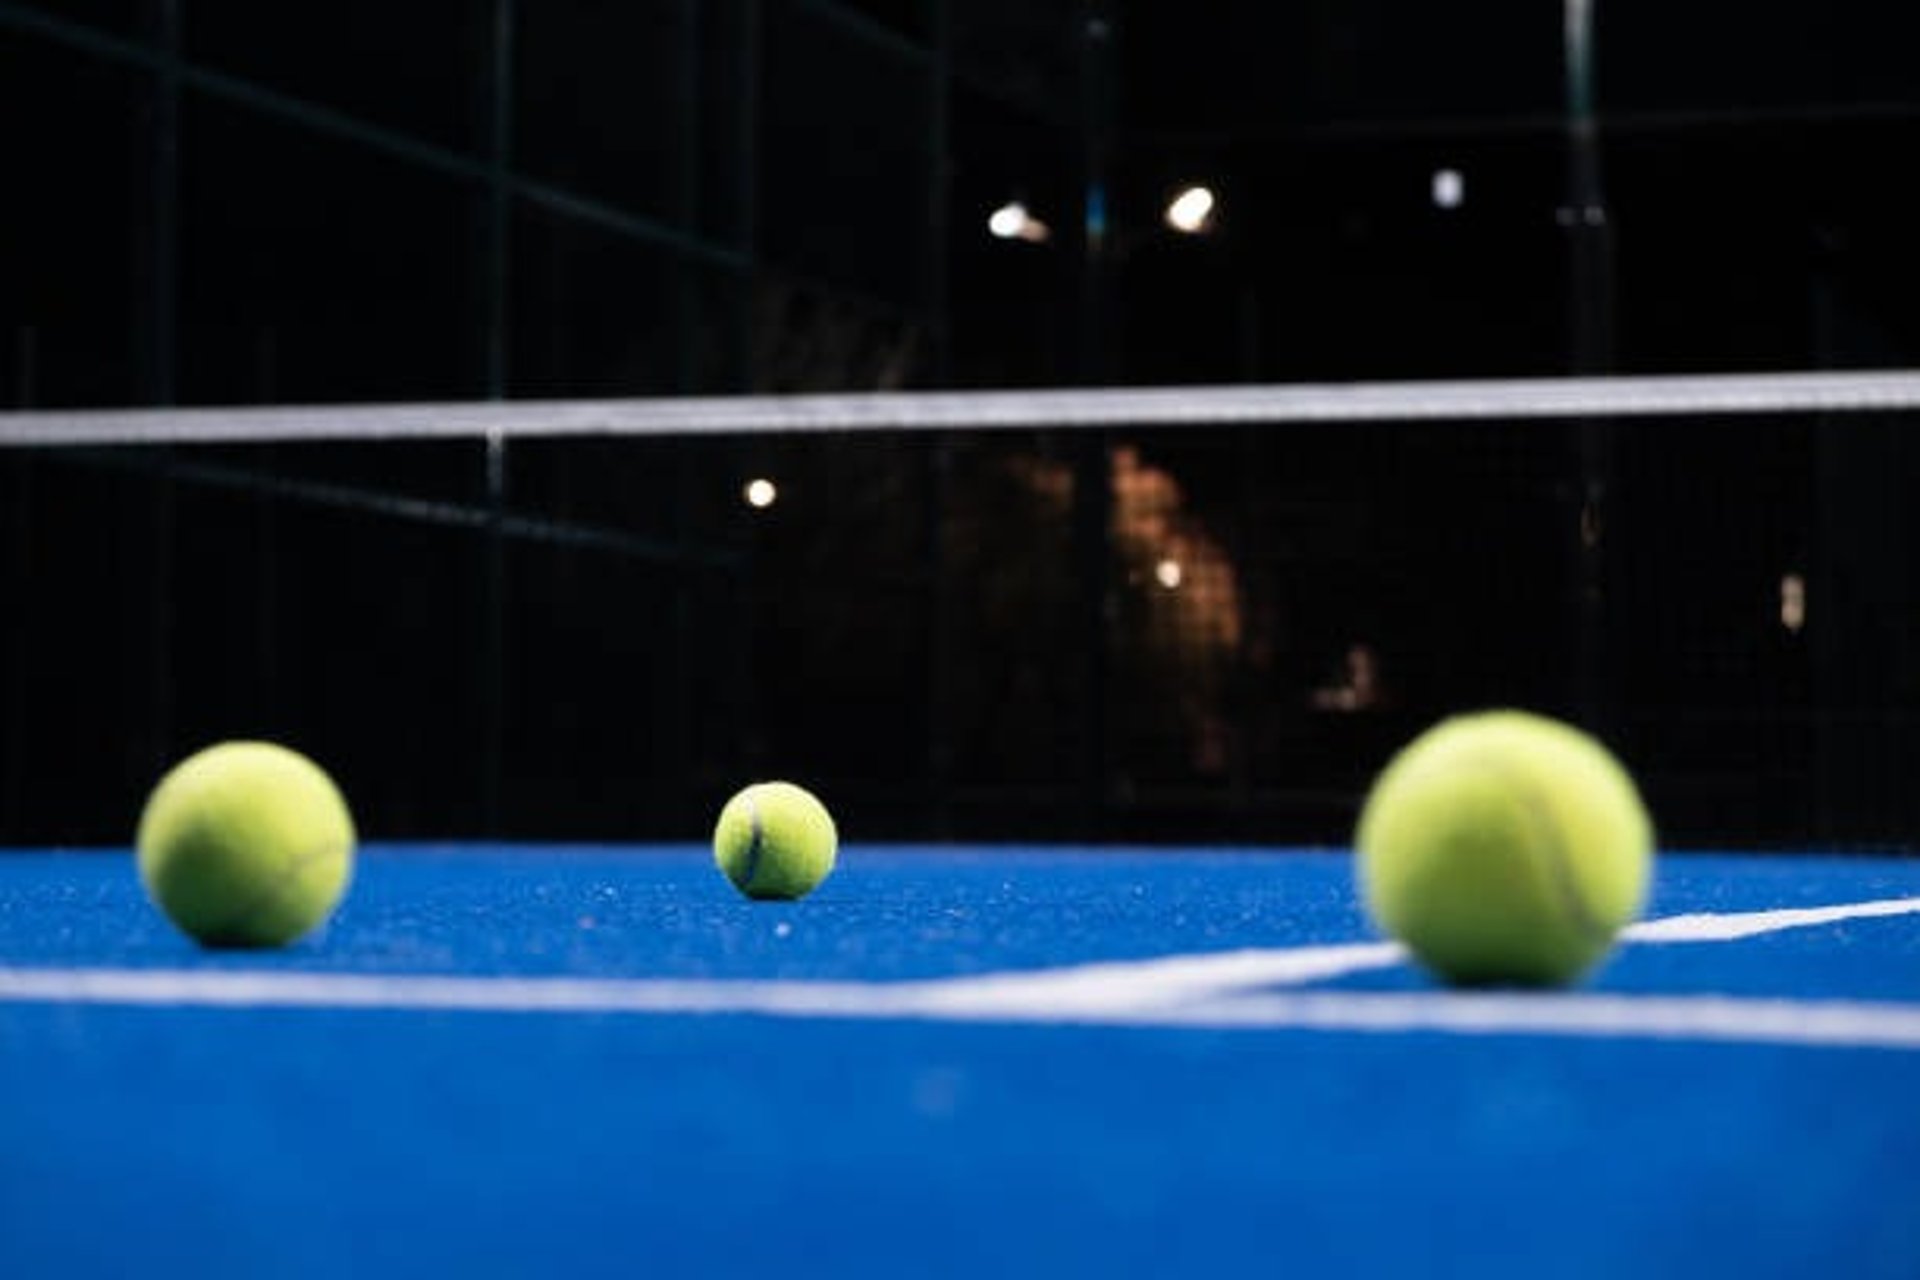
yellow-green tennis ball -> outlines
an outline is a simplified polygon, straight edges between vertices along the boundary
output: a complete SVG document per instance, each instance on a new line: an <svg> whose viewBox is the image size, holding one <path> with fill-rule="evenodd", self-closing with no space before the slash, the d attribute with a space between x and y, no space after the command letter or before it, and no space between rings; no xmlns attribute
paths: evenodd
<svg viewBox="0 0 1920 1280"><path fill-rule="evenodd" d="M1598 741L1567 724L1524 712L1500 711L1457 717L1433 727L1398 754L1377 779L1364 807L1357 836L1358 872L1366 907L1380 929L1403 942L1423 965L1451 983L1545 986L1569 984L1591 968L1643 906L1652 860L1653 830L1649 815L1628 772Z"/></svg>
<svg viewBox="0 0 1920 1280"><path fill-rule="evenodd" d="M715 861L727 878L746 896L756 899L796 900L815 889L833 869L837 852L837 832L832 818L820 801L805 789L787 782L764 782L745 787L728 801L717 820L713 841Z"/></svg>
<svg viewBox="0 0 1920 1280"><path fill-rule="evenodd" d="M285 945L316 928L331 915L350 881L356 834L347 806L335 784L316 764L290 749L264 742L228 742L202 750L175 766L152 792L140 820L137 841L137 866L150 899L184 932L209 947L271 947Z"/></svg>

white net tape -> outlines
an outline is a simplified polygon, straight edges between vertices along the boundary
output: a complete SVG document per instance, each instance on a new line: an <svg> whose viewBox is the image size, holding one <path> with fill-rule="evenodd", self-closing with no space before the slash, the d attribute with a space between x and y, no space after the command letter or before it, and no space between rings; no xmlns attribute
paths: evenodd
<svg viewBox="0 0 1920 1280"><path fill-rule="evenodd" d="M1905 370L1832 373L1569 378L983 392L951 392L484 402L154 410L26 411L0 413L0 447L292 441L347 439L516 438L607 435L689 436L794 431L953 431L1120 426L1183 427L1352 421L1503 420L1895 411L1920 408L1920 373Z"/></svg>

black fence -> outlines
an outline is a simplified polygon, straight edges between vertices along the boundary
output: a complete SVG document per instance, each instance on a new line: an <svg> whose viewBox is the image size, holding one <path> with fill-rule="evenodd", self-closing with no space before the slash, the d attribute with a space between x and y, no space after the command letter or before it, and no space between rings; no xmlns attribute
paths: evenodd
<svg viewBox="0 0 1920 1280"><path fill-rule="evenodd" d="M1919 353L1920 201L1891 157L1920 149L1920 118L1903 58L1917 18L1897 6L1838 0L1811 20L1797 6L1756 4L1725 15L1600 13L1590 51L1592 133L1573 134L1560 8L1510 0L1469 23L1376 0L1332 7L1231 4L1214 20L1163 5L1109 0L647 0L588 9L515 0L443 0L399 9L367 0L272 14L242 0L0 0L0 118L9 121L8 199L0 204L0 406L203 404L874 388L1548 375L1574 368L1696 372L1911 364ZM1193 181L1219 188L1211 234L1183 237L1161 222L1169 195ZM1051 229L1043 242L989 236L989 213L1018 199Z"/></svg>

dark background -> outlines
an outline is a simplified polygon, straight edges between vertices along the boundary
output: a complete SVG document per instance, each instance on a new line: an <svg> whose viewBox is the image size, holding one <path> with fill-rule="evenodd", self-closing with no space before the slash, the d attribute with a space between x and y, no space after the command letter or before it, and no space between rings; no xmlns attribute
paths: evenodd
<svg viewBox="0 0 1920 1280"><path fill-rule="evenodd" d="M1596 7L1591 190L1579 185L1560 7L1524 0L1474 5L737 0L570 4L491 0L286 7L232 0L0 0L0 406L19 408L1666 372L1912 366L1920 342L1917 19L1869 1ZM285 738L340 774L369 833L633 838L697 834L733 785L767 773L813 782L857 835L1344 841L1359 792L1389 749L1441 713L1491 703L1529 704L1592 724L1637 768L1672 843L1910 844L1920 749L1910 421L1755 414L1737 419L1295 427L892 437L0 452L0 842L123 840L157 771L195 745L238 734ZM1219 191L1213 234L1180 238L1159 223L1166 198L1190 180ZM1377 655L1385 694L1357 711L1327 707L1353 645ZM1045 244L993 240L986 215L1017 196L1054 229ZM781 502L756 514L738 496L749 475L777 477ZM1465 203L1438 209L1429 184L1442 166L1464 175ZM1785 577L1808 584L1804 625L1781 621ZM1105 234L1086 233L1090 189L1100 189Z"/></svg>

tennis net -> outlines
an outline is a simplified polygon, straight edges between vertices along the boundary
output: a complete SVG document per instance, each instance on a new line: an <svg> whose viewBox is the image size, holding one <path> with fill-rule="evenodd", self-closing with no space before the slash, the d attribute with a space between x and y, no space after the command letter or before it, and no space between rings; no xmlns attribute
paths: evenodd
<svg viewBox="0 0 1920 1280"><path fill-rule="evenodd" d="M624 838L697 836L718 799L747 776L790 775L829 791L852 832L905 838L1343 840L1365 782L1394 746L1439 714L1488 704L1523 704L1586 721L1640 773L1670 842L1904 844L1914 829L1920 724L1912 425L1920 374L1897 372L740 398L0 413L0 843L118 839L163 763L220 736L269 736L299 744L338 771L375 835Z"/></svg>

